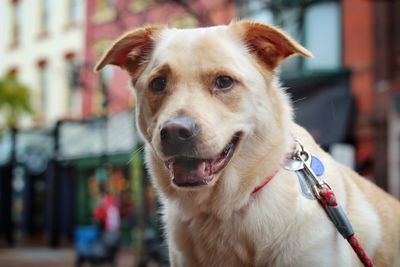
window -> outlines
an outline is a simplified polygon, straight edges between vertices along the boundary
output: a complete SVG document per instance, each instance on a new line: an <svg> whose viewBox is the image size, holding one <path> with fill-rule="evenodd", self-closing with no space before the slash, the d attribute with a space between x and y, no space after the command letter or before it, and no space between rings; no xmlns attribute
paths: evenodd
<svg viewBox="0 0 400 267"><path fill-rule="evenodd" d="M105 66L98 74L97 86L94 91L94 95L92 99L92 111L97 114L103 113L107 110L109 103L109 87L111 83L111 80L114 74L114 68L110 66ZM113 39L103 39L98 41L92 46L92 50L95 55L97 60L99 60L106 49L113 43Z"/></svg>
<svg viewBox="0 0 400 267"><path fill-rule="evenodd" d="M262 22L270 24L274 24L274 18L272 10L268 8L266 8L265 1L261 0L248 0L248 4L246 9L243 13L244 16L249 15L253 19Z"/></svg>
<svg viewBox="0 0 400 267"><path fill-rule="evenodd" d="M11 47L16 47L18 46L20 42L21 28L21 4L19 0L12 0L11 11L11 24L10 22L11 28Z"/></svg>
<svg viewBox="0 0 400 267"><path fill-rule="evenodd" d="M79 21L79 1L77 0L68 0L68 24L73 24Z"/></svg>
<svg viewBox="0 0 400 267"><path fill-rule="evenodd" d="M193 16L189 14L185 14L175 18L174 19L170 24L171 26L179 28L192 28L198 26L199 24L198 20Z"/></svg>
<svg viewBox="0 0 400 267"><path fill-rule="evenodd" d="M138 13L146 11L150 9L154 4L155 0L133 0L131 4L130 5L130 10L134 13Z"/></svg>
<svg viewBox="0 0 400 267"><path fill-rule="evenodd" d="M110 84L113 74L113 68L109 66L107 66L101 70L99 74L98 87L96 94L97 101L97 105L96 109L101 112L107 112L108 107L109 103L109 88Z"/></svg>
<svg viewBox="0 0 400 267"><path fill-rule="evenodd" d="M340 8L338 3L334 2L324 2L322 3L318 3L309 7L305 13L304 22L304 28L306 29L304 37L304 44L308 49L314 53L315 58L312 60L308 60L304 63L307 70L327 70L339 68L341 64L341 51Z"/></svg>
<svg viewBox="0 0 400 267"><path fill-rule="evenodd" d="M14 67L10 68L7 72L7 76L13 77L17 78L18 74L18 70L19 71L17 67Z"/></svg>
<svg viewBox="0 0 400 267"><path fill-rule="evenodd" d="M248 16L253 19L261 22L278 25L313 53L315 57L314 59L306 59L302 57L293 57L286 61L282 65L282 74L287 77L295 76L309 72L322 71L335 71L341 67L341 29L340 2L335 0L312 0L306 1L294 0L290 1L274 0L246 0L241 10L242 16Z"/></svg>
<svg viewBox="0 0 400 267"><path fill-rule="evenodd" d="M50 0L41 0L40 13L40 34L39 32L40 37L43 37L47 35L49 31L50 25Z"/></svg>
<svg viewBox="0 0 400 267"><path fill-rule="evenodd" d="M93 22L97 24L105 23L108 22L113 21L116 17L117 14L114 5L113 0L96 0L95 3L95 13L93 18Z"/></svg>
<svg viewBox="0 0 400 267"><path fill-rule="evenodd" d="M79 116L81 113L81 102L80 79L79 66L75 57L74 53L67 53L65 56L66 60L67 74L67 102L67 110L70 115L75 116Z"/></svg>
<svg viewBox="0 0 400 267"><path fill-rule="evenodd" d="M48 65L46 60L41 60L38 62L39 72L39 97L38 101L39 111L41 115L46 115L47 111L48 113L48 107L47 109L48 103L48 93L49 95L48 88Z"/></svg>

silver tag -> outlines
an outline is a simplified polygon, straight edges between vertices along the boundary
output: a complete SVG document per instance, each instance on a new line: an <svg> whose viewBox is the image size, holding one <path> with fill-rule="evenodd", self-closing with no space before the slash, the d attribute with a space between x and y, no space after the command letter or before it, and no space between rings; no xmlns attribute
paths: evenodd
<svg viewBox="0 0 400 267"><path fill-rule="evenodd" d="M287 170L293 171L297 171L303 169L304 167L304 163L301 161L300 160L288 159L285 164L284 168Z"/></svg>
<svg viewBox="0 0 400 267"><path fill-rule="evenodd" d="M313 192L311 187L305 179L303 172L296 172L298 178L301 191L304 197L305 197L309 199L314 200L315 198L315 196Z"/></svg>

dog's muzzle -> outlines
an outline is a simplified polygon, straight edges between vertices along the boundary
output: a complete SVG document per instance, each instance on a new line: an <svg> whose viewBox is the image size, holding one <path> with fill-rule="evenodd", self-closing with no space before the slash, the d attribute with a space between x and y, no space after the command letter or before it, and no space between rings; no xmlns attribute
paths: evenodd
<svg viewBox="0 0 400 267"><path fill-rule="evenodd" d="M195 187L199 186L210 185L214 179L216 174L220 172L227 165L231 158L239 141L242 134L239 132L234 134L229 143L223 148L221 152L212 157L204 158L198 154L197 141L199 137L199 126L190 117L184 116L178 116L170 119L163 123L160 129L160 136L162 151L165 157L168 158L165 162L166 167L170 170L173 184L179 187Z"/></svg>

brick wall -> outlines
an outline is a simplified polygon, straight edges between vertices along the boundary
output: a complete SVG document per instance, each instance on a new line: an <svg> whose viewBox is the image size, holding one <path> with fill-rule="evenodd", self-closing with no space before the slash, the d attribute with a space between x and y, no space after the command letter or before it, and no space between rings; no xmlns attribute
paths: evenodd
<svg viewBox="0 0 400 267"><path fill-rule="evenodd" d="M375 182L387 190L388 148L388 114L390 110L390 101L393 93L400 90L400 20L400 1L343 0L343 60L346 67L350 68L352 73L351 78L352 91L356 99L356 111L354 128L357 162L359 166L363 166L363 173L374 178Z"/></svg>

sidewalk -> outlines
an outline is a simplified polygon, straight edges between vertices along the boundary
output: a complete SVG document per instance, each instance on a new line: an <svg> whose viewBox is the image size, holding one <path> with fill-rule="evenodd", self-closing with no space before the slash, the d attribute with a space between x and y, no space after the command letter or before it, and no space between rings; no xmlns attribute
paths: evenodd
<svg viewBox="0 0 400 267"><path fill-rule="evenodd" d="M75 259L75 251L72 249L64 249L35 248L0 249L0 267L74 267ZM134 257L132 252L128 250L122 250L119 254L117 260L117 267L130 267L134 266Z"/></svg>

